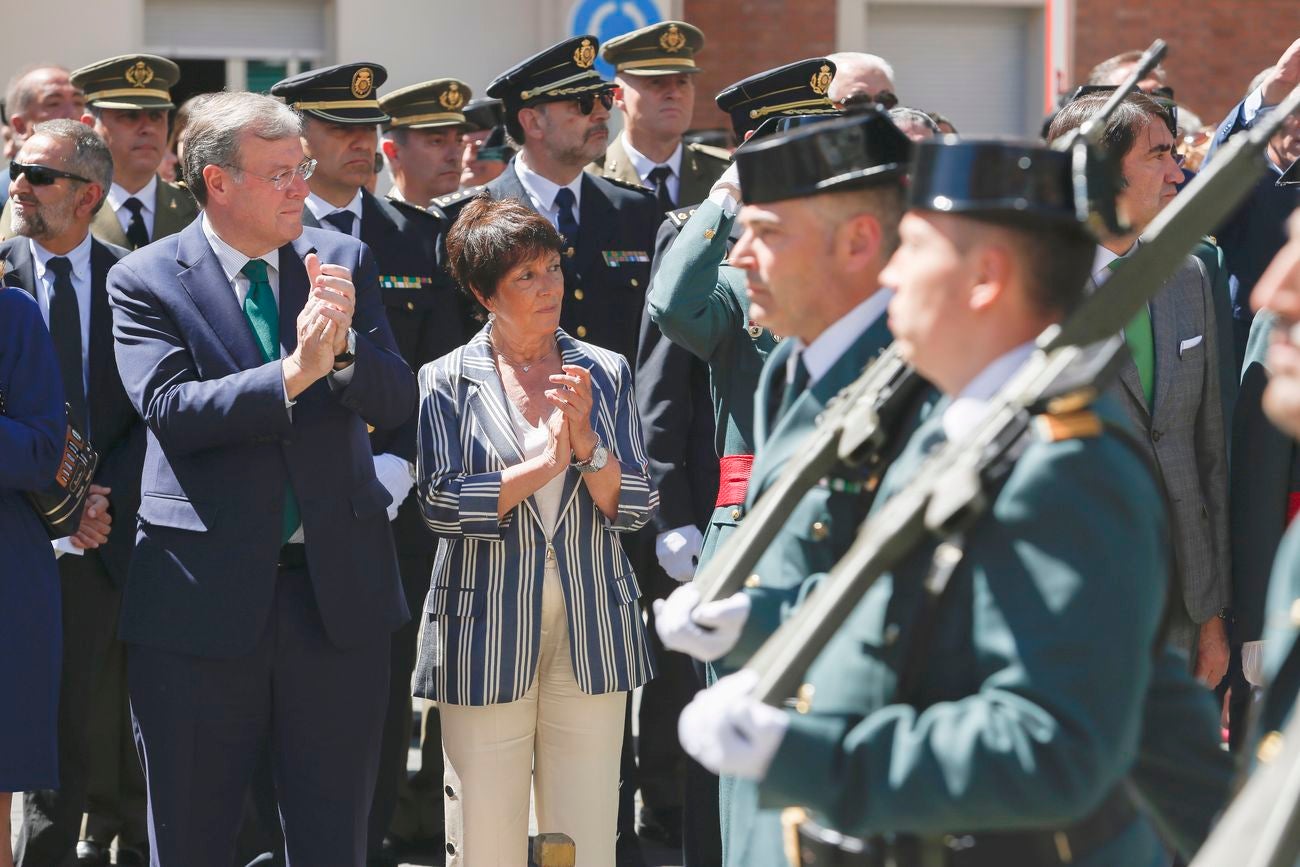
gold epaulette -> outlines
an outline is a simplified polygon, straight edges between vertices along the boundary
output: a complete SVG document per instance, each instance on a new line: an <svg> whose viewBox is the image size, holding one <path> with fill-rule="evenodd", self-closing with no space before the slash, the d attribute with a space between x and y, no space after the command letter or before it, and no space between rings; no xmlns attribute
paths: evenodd
<svg viewBox="0 0 1300 867"><path fill-rule="evenodd" d="M447 195L435 198L433 203L441 208L445 208L456 203L472 197L487 189L487 185L477 185L477 186L466 188Z"/></svg>
<svg viewBox="0 0 1300 867"><path fill-rule="evenodd" d="M1095 438L1102 433L1103 425L1101 418L1093 411L1087 408L1054 414L1048 413L1035 416L1034 423L1039 437L1046 442L1054 442L1071 439Z"/></svg>
<svg viewBox="0 0 1300 867"><path fill-rule="evenodd" d="M695 212L699 205L697 204L667 212L666 217L679 231Z"/></svg>
<svg viewBox="0 0 1300 867"><path fill-rule="evenodd" d="M690 150L701 155L720 160L725 163L729 163L732 158L732 153L725 149L697 142L686 145L686 149Z"/></svg>

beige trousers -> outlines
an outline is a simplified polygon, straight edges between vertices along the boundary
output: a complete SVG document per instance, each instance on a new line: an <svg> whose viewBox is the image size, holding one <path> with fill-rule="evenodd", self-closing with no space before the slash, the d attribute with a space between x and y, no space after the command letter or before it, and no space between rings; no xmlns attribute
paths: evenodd
<svg viewBox="0 0 1300 867"><path fill-rule="evenodd" d="M539 833L564 832L576 842L577 867L610 867L614 864L620 760L626 692L587 696L576 682L571 662L566 613L559 576L552 561L547 564L544 583L540 656L533 684L517 702L475 707L440 704L445 762L445 805L449 867L518 867L527 863L530 783L534 793Z"/></svg>

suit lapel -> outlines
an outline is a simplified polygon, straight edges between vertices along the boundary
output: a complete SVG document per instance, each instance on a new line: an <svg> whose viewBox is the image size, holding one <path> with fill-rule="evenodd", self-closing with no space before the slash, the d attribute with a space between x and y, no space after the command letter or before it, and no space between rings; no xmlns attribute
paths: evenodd
<svg viewBox="0 0 1300 867"><path fill-rule="evenodd" d="M244 370L259 366L264 362L248 322L226 275L202 230L201 221L196 220L182 231L178 244L177 261L184 269L177 277L196 308L229 351L237 369Z"/></svg>
<svg viewBox="0 0 1300 867"><path fill-rule="evenodd" d="M34 261L27 238L20 235L5 242L4 269L4 285L21 288L36 299L36 278Z"/></svg>
<svg viewBox="0 0 1300 867"><path fill-rule="evenodd" d="M793 342L783 340L770 354L761 369L755 398L754 419L754 441L756 453L761 452L768 437L769 425L772 421L768 418L769 398L773 390L780 387L784 381L786 365Z"/></svg>
<svg viewBox="0 0 1300 867"><path fill-rule="evenodd" d="M518 200L528 207L535 209L532 201L519 179L514 163L517 157L513 157L501 174L486 185L486 189L494 199L502 199L509 198Z"/></svg>
<svg viewBox="0 0 1300 867"><path fill-rule="evenodd" d="M302 218L302 222L305 227L317 228L321 228L321 224L316 218L313 212L304 204Z"/></svg>
<svg viewBox="0 0 1300 867"><path fill-rule="evenodd" d="M131 245L121 225L111 204L106 201L94 217L91 224L91 231L99 240L131 250Z"/></svg>
<svg viewBox="0 0 1300 867"><path fill-rule="evenodd" d="M624 148L622 136L618 135L605 153L602 176L611 177L624 182L644 186Z"/></svg>
<svg viewBox="0 0 1300 867"><path fill-rule="evenodd" d="M601 180L585 172L582 179L582 195L579 210L579 236L575 260L578 274L589 280L603 264L599 261L601 252L607 248L610 235L618 226L617 213L606 194Z"/></svg>
<svg viewBox="0 0 1300 867"><path fill-rule="evenodd" d="M185 201L180 197L190 195L178 190L159 178L157 184L155 203L154 230L150 240L157 240L179 232L194 216L192 209L184 207Z"/></svg>
<svg viewBox="0 0 1300 867"><path fill-rule="evenodd" d="M1175 274L1155 296L1150 303L1153 333L1155 381L1154 397L1151 415L1155 416L1167 405L1179 365L1177 316L1179 307L1188 304L1190 275L1199 275L1199 268L1192 270L1181 268Z"/></svg>
<svg viewBox="0 0 1300 867"><path fill-rule="evenodd" d="M1139 408L1141 414L1149 416L1150 411L1135 363L1132 358L1131 354L1128 354L1119 370L1119 378L1128 394L1129 399Z"/></svg>
<svg viewBox="0 0 1300 867"><path fill-rule="evenodd" d="M693 150L683 147L681 182L679 196L679 206L685 206L705 199L717 177L705 168L705 164Z"/></svg>
<svg viewBox="0 0 1300 867"><path fill-rule="evenodd" d="M88 350L89 386L87 397L87 407L92 429L104 430L103 420L98 418L96 410L105 408L103 398L110 390L109 386L117 377L111 315L106 286L107 273L118 260L101 242L92 239L91 256L91 295L90 342Z"/></svg>
<svg viewBox="0 0 1300 867"><path fill-rule="evenodd" d="M279 304L278 308L280 341L285 353L292 353L297 347L296 319L305 306L309 295L310 283L304 262L305 256L317 249L301 235L296 239L279 250Z"/></svg>

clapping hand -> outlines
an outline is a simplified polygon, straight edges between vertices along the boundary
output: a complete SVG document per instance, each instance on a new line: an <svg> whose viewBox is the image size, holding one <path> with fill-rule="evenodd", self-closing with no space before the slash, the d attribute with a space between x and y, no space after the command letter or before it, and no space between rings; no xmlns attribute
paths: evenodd
<svg viewBox="0 0 1300 867"><path fill-rule="evenodd" d="M562 411L555 409L547 420L548 444L544 454L548 465L557 475L566 470L571 461L571 447L570 428L566 417Z"/></svg>
<svg viewBox="0 0 1300 867"><path fill-rule="evenodd" d="M598 442L598 438L591 426L591 412L593 404L591 377L590 371L578 365L562 365L563 374L551 375L548 379L557 386L545 392L547 399L560 410L568 424L574 456L580 461L589 460Z"/></svg>

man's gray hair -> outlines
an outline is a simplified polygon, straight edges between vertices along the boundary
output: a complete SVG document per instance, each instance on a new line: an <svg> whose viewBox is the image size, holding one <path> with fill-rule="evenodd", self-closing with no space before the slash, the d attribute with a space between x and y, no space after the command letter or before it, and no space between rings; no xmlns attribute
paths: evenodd
<svg viewBox="0 0 1300 867"><path fill-rule="evenodd" d="M113 160L111 152L102 138L89 127L77 120L55 119L36 124L32 134L60 141L71 142L73 151L64 164L66 170L100 186L101 194L93 212L97 212L102 206L113 180Z"/></svg>
<svg viewBox="0 0 1300 867"><path fill-rule="evenodd" d="M55 64L41 63L29 66L23 69L9 80L4 96L5 113L7 118L11 118L15 115L27 116L27 111L37 95L30 84L33 73L48 69L58 70L66 74L69 70Z"/></svg>
<svg viewBox="0 0 1300 867"><path fill-rule="evenodd" d="M269 96L247 92L221 92L199 96L193 100L185 133L182 168L184 180L200 206L206 205L207 191L202 172L207 165L214 165L238 170L240 141L247 134L268 142L299 137L302 130L302 117L296 111L280 101Z"/></svg>
<svg viewBox="0 0 1300 867"><path fill-rule="evenodd" d="M1126 75L1129 71L1126 67L1135 66L1145 53L1137 50L1130 50L1106 59L1094 66L1090 72L1086 84L1091 85L1118 86L1123 80L1124 76L1116 76L1117 71L1123 70ZM1167 84L1167 75L1163 65L1157 64L1150 73L1162 86Z"/></svg>
<svg viewBox="0 0 1300 867"><path fill-rule="evenodd" d="M882 57L872 54L860 52L838 52L825 56L835 64L836 74L827 95L834 102L838 103L852 94L841 92L842 88L836 88L836 81L849 84L855 83L857 76L864 70L878 70L888 79L892 86L896 87L894 70L891 64Z"/></svg>

